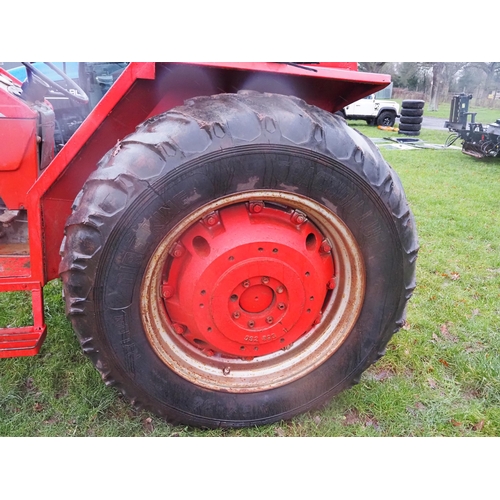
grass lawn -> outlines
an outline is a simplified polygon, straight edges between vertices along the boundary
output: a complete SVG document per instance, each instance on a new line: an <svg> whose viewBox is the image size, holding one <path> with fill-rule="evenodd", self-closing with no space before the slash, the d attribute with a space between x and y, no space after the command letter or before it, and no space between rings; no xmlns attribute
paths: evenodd
<svg viewBox="0 0 500 500"><path fill-rule="evenodd" d="M383 151L383 155L400 175L417 222L421 248L418 261L418 286L409 305L407 323L391 340L385 356L362 376L361 383L333 400L321 410L300 416L291 421L252 429L206 431L168 424L150 414L133 410L116 391L105 387L98 374L83 354L64 315L60 282L54 281L45 287L45 310L49 333L40 353L37 357L0 360L0 436L500 436L500 211L500 161L478 161L455 150L439 150ZM23 294L0 294L0 326L21 325L30 321L30 308ZM423 130L420 138L443 145L448 132ZM360 123L356 127L370 137L398 136Z"/></svg>

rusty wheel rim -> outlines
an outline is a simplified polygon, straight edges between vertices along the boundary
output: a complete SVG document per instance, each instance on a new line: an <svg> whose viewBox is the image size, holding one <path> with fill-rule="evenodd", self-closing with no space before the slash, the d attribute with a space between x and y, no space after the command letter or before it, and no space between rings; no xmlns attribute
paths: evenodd
<svg viewBox="0 0 500 500"><path fill-rule="evenodd" d="M159 244L147 265L141 287L140 303L144 328L152 348L165 364L180 376L201 387L235 393L256 392L278 387L303 377L327 360L345 341L360 314L365 292L365 272L361 251L349 229L335 213L312 199L286 192L261 190L241 193L216 200L194 211L169 232Z"/></svg>

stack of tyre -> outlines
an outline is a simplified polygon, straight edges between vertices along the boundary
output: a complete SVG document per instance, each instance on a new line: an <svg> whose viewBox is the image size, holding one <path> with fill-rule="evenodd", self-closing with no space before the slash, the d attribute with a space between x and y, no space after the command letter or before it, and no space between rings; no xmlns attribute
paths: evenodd
<svg viewBox="0 0 500 500"><path fill-rule="evenodd" d="M410 136L417 136L420 134L422 119L423 121L423 110L425 102L422 100L403 100L400 116L399 125L399 133Z"/></svg>

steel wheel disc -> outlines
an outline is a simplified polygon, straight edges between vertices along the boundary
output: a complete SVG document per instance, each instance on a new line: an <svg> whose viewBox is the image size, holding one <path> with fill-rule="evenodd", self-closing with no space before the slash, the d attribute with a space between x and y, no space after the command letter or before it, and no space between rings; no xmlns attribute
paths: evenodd
<svg viewBox="0 0 500 500"><path fill-rule="evenodd" d="M165 236L148 263L141 289L141 307L144 327L152 347L165 364L182 377L205 388L239 393L260 391L280 386L302 377L321 364L336 351L348 335L360 312L364 297L365 275L361 253L350 231L334 213L309 198L279 191L251 191L223 198L202 207L188 216Z"/></svg>

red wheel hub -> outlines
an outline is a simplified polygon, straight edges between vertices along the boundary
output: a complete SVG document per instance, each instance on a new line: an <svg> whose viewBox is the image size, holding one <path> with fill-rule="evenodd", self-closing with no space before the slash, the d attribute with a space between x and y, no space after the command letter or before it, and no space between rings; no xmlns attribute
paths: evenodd
<svg viewBox="0 0 500 500"><path fill-rule="evenodd" d="M333 287L334 265L330 244L314 224L303 213L275 205L266 205L262 202L250 202L228 206L210 214L190 226L172 246L162 274L162 294L164 298L165 313L175 332L183 336L186 341L203 350L208 355L217 354L249 358L270 354L288 346L310 330L319 321L329 290Z"/></svg>

